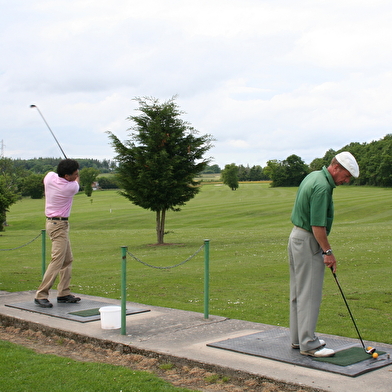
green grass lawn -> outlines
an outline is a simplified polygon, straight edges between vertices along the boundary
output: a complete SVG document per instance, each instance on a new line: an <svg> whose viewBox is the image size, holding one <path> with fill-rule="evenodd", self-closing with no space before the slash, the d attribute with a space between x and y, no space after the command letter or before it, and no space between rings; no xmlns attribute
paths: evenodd
<svg viewBox="0 0 392 392"><path fill-rule="evenodd" d="M81 362L59 356L38 354L27 348L8 342L0 341L0 350L2 358L2 363L0 373L0 390L10 392L47 392L63 392L86 391L92 392L111 391L150 392L191 392L187 389L177 388L148 372L135 371L126 367L90 362Z"/></svg>
<svg viewBox="0 0 392 392"><path fill-rule="evenodd" d="M194 253L203 243L204 239L210 239L210 314L274 325L289 327L289 273L287 255L287 242L291 228L290 215L297 188L270 188L267 183L241 184L236 192L221 184L204 184L200 193L179 212L169 212L167 216L165 241L175 245L167 246L150 246L156 242L155 213L135 206L115 191L95 191L91 199L82 193L76 195L71 216L71 239L75 258L72 283L72 292L120 299L121 246L128 246L128 250L144 262L157 266L170 266L181 262ZM364 339L392 343L391 330L392 310L391 265L392 189L341 186L334 190L335 218L330 241L339 262L337 274ZM127 256L127 300L147 304L203 312L203 290L204 256L201 252L187 263L177 268L164 270L147 267ZM0 290L17 291L37 289L41 278L41 239L25 247L11 251L0 251ZM0 249L15 248L33 239L44 227L44 200L23 199L12 207L8 215L8 226L0 238ZM356 338L355 330L331 273L326 271L323 301L317 331ZM50 259L50 240L47 244L47 259Z"/></svg>

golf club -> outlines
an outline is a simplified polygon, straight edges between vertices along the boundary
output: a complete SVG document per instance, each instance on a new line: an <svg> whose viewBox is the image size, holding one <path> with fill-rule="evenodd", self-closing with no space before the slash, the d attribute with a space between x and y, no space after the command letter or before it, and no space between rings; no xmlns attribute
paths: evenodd
<svg viewBox="0 0 392 392"><path fill-rule="evenodd" d="M30 108L36 108L51 133L59 147L65 158L66 160L67 158L67 157L59 143L56 137L52 131L50 127L44 117L39 109L36 105L30 105Z"/></svg>
<svg viewBox="0 0 392 392"><path fill-rule="evenodd" d="M374 348L369 346L367 349L364 344L364 343L357 326L353 316L341 287L336 275L336 274L331 267L331 271L337 284L342 296L349 313L354 325L359 338L363 347L363 348L367 354L371 355L377 350Z"/></svg>

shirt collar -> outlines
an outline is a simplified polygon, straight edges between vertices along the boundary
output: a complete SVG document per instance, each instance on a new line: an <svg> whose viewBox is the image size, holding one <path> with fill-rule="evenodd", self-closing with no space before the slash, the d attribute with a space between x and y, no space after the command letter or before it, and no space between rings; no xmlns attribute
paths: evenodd
<svg viewBox="0 0 392 392"><path fill-rule="evenodd" d="M327 180L333 189L334 188L336 187L336 185L334 181L332 176L328 170L326 166L325 165L322 169L322 170L324 173L327 179Z"/></svg>

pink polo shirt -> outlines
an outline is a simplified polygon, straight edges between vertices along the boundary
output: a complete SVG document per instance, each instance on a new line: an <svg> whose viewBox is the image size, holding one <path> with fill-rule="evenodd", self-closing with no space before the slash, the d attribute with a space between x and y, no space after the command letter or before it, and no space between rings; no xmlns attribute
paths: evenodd
<svg viewBox="0 0 392 392"><path fill-rule="evenodd" d="M79 183L76 181L70 181L58 176L58 174L54 172L50 172L44 177L45 195L45 213L47 217L69 217L73 201L73 197L79 190Z"/></svg>

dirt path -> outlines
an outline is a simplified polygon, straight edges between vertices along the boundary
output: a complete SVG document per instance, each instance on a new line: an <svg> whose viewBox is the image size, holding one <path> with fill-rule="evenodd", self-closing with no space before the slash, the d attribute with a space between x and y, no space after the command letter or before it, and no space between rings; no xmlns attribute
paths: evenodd
<svg viewBox="0 0 392 392"><path fill-rule="evenodd" d="M47 336L40 331L22 330L20 328L0 326L0 339L22 345L42 354L52 354L70 358L78 361L91 362L99 362L122 366L135 370L141 370L151 372L176 386L204 392L289 392L316 392L321 390L313 389L279 383L275 383L256 378L229 377L210 372L199 367L177 366L173 364L161 362L157 359L137 354L126 354L110 349L104 348L88 343L81 343L57 335Z"/></svg>

